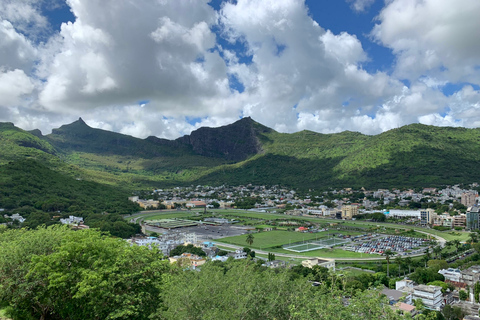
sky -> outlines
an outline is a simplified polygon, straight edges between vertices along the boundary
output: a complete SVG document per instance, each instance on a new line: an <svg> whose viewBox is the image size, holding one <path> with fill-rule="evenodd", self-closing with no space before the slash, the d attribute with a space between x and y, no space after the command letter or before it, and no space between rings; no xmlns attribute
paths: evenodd
<svg viewBox="0 0 480 320"><path fill-rule="evenodd" d="M203 126L216 127L232 123L244 117L249 117L280 132L314 131L324 133L356 131L371 135L412 123L442 126L480 127L480 1L474 0L121 0L1 0L0 5L0 122L11 122L25 130L40 129L44 135L81 117L89 126L143 138L150 136L175 139Z"/></svg>

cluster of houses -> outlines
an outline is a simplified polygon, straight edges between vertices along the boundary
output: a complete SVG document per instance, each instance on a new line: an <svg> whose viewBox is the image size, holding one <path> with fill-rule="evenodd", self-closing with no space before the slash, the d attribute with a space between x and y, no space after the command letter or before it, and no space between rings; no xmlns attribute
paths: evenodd
<svg viewBox="0 0 480 320"><path fill-rule="evenodd" d="M385 289L381 292L386 295L390 303L395 309L415 315L417 311L414 305L415 300L420 299L425 308L438 311L442 309L447 305L456 306L460 307L469 317L463 319L480 319L479 314L480 304L475 301L473 289L474 285L480 280L480 266L476 265L465 270L453 269L452 268L440 270L439 273L445 277L445 283L453 285L456 289L452 291L448 289L443 291L442 287L433 285L417 285L411 280L406 279L396 282L395 289ZM467 300L462 301L459 296L459 290L467 290Z"/></svg>
<svg viewBox="0 0 480 320"><path fill-rule="evenodd" d="M78 217L70 215L68 218L61 218L59 216L55 216L52 218L59 218L60 223L65 225L69 225L76 229L86 229L90 228L88 226L84 224L84 220L82 217ZM20 214L16 213L10 216L5 214L3 218L9 219L13 221L18 221L20 224L26 221L26 218L22 217Z"/></svg>
<svg viewBox="0 0 480 320"><path fill-rule="evenodd" d="M295 208L284 213L294 215L308 215L348 220L354 219L359 214L374 212L380 203L387 205L394 202L400 207L404 206L406 210L391 210L383 212L389 217L406 219L425 226L440 226L452 228L459 227L474 230L480 228L480 210L478 204L479 197L477 191L472 189L463 189L458 186L447 187L443 189L425 188L421 191L392 189L379 189L375 191L362 190L354 190L347 188L325 192L321 196L305 195L299 196L295 191L275 186L271 187L247 185L247 186L230 187L224 186L217 187L203 186L176 188L168 190L154 190L151 196L161 200L142 200L139 196L129 197L131 201L137 202L141 207L154 209L160 206L168 209L179 208L213 208L214 204L220 208L232 208L236 201L249 197L257 199L255 209L283 209L290 205ZM438 214L432 209L418 210L408 210L407 206L412 202L424 201L446 204L452 209L454 200L469 208L465 214L448 215L448 213ZM361 199L355 199L354 203L350 197L359 193L363 193L365 197ZM479 187L473 183L472 187Z"/></svg>

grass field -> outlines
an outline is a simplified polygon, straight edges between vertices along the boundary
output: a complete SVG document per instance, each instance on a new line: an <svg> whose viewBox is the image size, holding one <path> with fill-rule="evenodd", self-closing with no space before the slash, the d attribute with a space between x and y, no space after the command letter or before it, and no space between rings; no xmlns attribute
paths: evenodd
<svg viewBox="0 0 480 320"><path fill-rule="evenodd" d="M328 232L314 233L302 233L280 230L276 230L268 232L254 233L254 241L251 247L254 249L260 249L276 253L281 253L314 257L318 256L340 260L343 258L376 258L376 255L370 255L336 249L323 249L306 252L297 253L280 248L283 245L298 242L319 239L327 237L329 232L356 235L368 232L369 229L379 227L377 232L384 233L394 234L396 230L415 230L406 236L424 238L429 237L424 232L442 237L448 241L457 239L461 241L467 241L469 232L449 231L439 231L432 229L401 225L390 223L376 223L361 221L343 221L332 219L327 219L314 217L292 216L287 216L283 214L266 213L243 210L229 209L231 210L209 210L217 217L240 220L240 224L246 224L257 227L266 227L271 225L269 221L273 224L274 220L280 220L284 221L289 220L302 220L316 223L320 225L334 223L337 225L330 227ZM135 217L143 217L145 220L179 218L200 218L196 210L191 212L185 211L154 212L150 213L148 211L141 215ZM218 239L217 241L244 247L249 246L246 242L246 235ZM346 227L365 228L361 231L356 231L336 230L339 228ZM380 259L384 257L377 256Z"/></svg>
<svg viewBox="0 0 480 320"><path fill-rule="evenodd" d="M248 247L260 249L264 249L291 243L302 241L313 240L325 237L328 234L324 233L303 233L287 231L274 230L274 231L255 233L254 238L253 244ZM242 235L238 236L230 237L220 239L222 242L242 246L248 246L246 239L247 235Z"/></svg>

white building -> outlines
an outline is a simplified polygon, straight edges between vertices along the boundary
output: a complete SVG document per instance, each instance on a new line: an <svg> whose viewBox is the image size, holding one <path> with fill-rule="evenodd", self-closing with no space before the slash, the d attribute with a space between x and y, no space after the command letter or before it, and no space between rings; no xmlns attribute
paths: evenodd
<svg viewBox="0 0 480 320"><path fill-rule="evenodd" d="M413 218L420 219L420 211L418 210L402 210L392 209L388 211L383 212L388 216L386 217L401 218Z"/></svg>
<svg viewBox="0 0 480 320"><path fill-rule="evenodd" d="M421 299L425 307L429 309L439 311L443 305L443 295L441 291L442 288L438 286L426 285L420 285L415 287L414 286L414 290L413 294L412 299Z"/></svg>
<svg viewBox="0 0 480 320"><path fill-rule="evenodd" d="M82 217L70 216L68 217L70 218L60 219L60 222L63 224L69 224L67 225L76 224L82 224L84 221Z"/></svg>
<svg viewBox="0 0 480 320"><path fill-rule="evenodd" d="M443 275L445 279L446 280L458 282L461 282L462 276L461 271L458 269L449 268L447 269L443 269L438 271L438 273Z"/></svg>

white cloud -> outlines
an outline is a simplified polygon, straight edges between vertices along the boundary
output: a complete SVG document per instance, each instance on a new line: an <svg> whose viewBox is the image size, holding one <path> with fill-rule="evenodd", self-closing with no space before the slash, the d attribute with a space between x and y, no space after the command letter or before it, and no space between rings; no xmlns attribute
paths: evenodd
<svg viewBox="0 0 480 320"><path fill-rule="evenodd" d="M372 31L373 37L382 44L392 49L397 56L396 76L407 79L416 79L424 75L432 76L442 81L457 82L465 81L480 84L480 76L477 67L480 63L480 32L480 20L478 16L480 9L480 2L476 0L390 0L378 17L379 22Z"/></svg>
<svg viewBox="0 0 480 320"><path fill-rule="evenodd" d="M351 3L351 8L356 11L359 12L363 12L367 10L375 1L376 0L347 0L348 3Z"/></svg>
<svg viewBox="0 0 480 320"><path fill-rule="evenodd" d="M34 88L33 84L29 77L25 74L23 70L17 69L12 71L0 72L0 107L14 106L22 102L22 97L32 92Z"/></svg>
<svg viewBox="0 0 480 320"><path fill-rule="evenodd" d="M17 68L29 72L33 66L33 63L36 58L36 50L28 39L23 35L18 33L10 22L6 20L0 20L0 68L12 70Z"/></svg>
<svg viewBox="0 0 480 320"><path fill-rule="evenodd" d="M12 121L28 129L38 127L46 134L53 127L76 120L80 116L91 126L141 137L152 135L171 139L186 134L201 126L218 126L230 123L242 116L251 116L256 120L279 131L288 132L306 129L322 132L357 131L373 134L413 122L440 125L480 126L480 96L476 86L467 86L447 98L440 90L449 83L463 81L479 84L479 75L480 23L475 15L480 6L476 0L387 0L372 34L375 41L392 49L397 58L394 73L369 72L361 67L370 59L357 35L342 32L337 34L324 28L311 17L303 0L242 0L225 2L217 13L206 0L144 0L128 1L67 0L76 21L63 24L60 31L41 44L29 26L47 29L49 25L39 10L48 3L43 0L6 0L0 4L0 101L3 108L0 121ZM355 11L366 11L374 1L369 0L350 1ZM245 88L242 93L231 87L232 76ZM226 38L230 43L221 45L219 36ZM409 79L409 87L405 86L399 79ZM218 37L212 29L219 30Z"/></svg>

